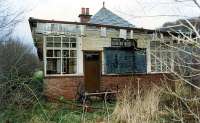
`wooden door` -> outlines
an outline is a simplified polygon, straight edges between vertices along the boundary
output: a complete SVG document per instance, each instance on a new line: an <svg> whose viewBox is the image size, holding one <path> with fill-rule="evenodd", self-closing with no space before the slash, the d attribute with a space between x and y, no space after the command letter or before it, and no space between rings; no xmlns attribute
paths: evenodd
<svg viewBox="0 0 200 123"><path fill-rule="evenodd" d="M100 84L101 68L101 57L100 52L90 51L85 51L84 54L84 76L85 88L86 92L98 92L100 88Z"/></svg>

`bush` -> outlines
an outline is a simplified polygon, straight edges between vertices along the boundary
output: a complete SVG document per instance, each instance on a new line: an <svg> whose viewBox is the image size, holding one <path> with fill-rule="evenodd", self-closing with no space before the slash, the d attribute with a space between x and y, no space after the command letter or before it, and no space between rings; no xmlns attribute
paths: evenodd
<svg viewBox="0 0 200 123"><path fill-rule="evenodd" d="M13 104L18 106L18 108L21 108L29 106L34 102L36 97L35 93L39 91L41 91L41 80L33 78L33 74L38 70L40 65L39 61L37 57L33 52L32 48L28 46L23 44L16 40L12 39L11 39L7 41L0 41L0 93L0 108L5 108Z"/></svg>

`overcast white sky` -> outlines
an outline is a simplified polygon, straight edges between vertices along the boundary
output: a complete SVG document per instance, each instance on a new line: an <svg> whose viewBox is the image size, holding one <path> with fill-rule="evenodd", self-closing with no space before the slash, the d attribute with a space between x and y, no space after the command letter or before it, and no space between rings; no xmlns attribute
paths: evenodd
<svg viewBox="0 0 200 123"><path fill-rule="evenodd" d="M137 27L141 27L151 29L157 28L161 26L164 22L173 21L179 18L191 17L195 17L200 16L200 9L190 0L184 0L188 2L174 2L181 0L16 0L13 2L14 6L18 5L18 8L24 8L27 10L26 17L33 17L43 19L65 20L68 21L79 21L78 14L80 13L81 7L85 7L90 8L90 13L93 15L102 7L103 1L105 1L106 8L117 14L123 18L127 20ZM23 35L26 39L30 41L31 39L29 28L29 26L26 19L26 21L18 26L16 35ZM196 0L199 2L200 4L200 0Z"/></svg>

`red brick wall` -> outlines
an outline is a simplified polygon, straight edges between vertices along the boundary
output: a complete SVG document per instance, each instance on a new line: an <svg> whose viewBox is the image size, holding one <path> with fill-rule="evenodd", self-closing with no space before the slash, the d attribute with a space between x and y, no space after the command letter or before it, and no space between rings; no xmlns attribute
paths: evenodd
<svg viewBox="0 0 200 123"><path fill-rule="evenodd" d="M56 77L50 76L52 77L46 77L44 80L44 95L50 100L58 99L62 96L66 98L67 99L75 99L76 95L76 93L80 84L83 84L83 76L54 76Z"/></svg>
<svg viewBox="0 0 200 123"><path fill-rule="evenodd" d="M127 84L127 86L132 85L130 86L138 87L138 82L139 84L139 86L146 86L148 87L153 85L152 83L159 85L164 78L165 77L161 74L136 74L134 75L119 75L121 76L113 75L104 75L101 80L101 89L104 90L108 90L113 89L111 90L115 89L113 90L119 89L123 89Z"/></svg>
<svg viewBox="0 0 200 123"><path fill-rule="evenodd" d="M82 89L83 91L84 85L84 77L82 76L57 76L53 77L46 77L44 80L44 93L47 97L49 99L58 99L62 96L66 98L67 99L75 99L77 94L78 90ZM149 87L153 85L152 83L159 85L160 85L162 81L164 78L163 74L136 74L134 75L103 75L101 76L100 89L101 91L110 90L122 89L125 85L129 85L133 86L138 87L138 83L139 81L139 85L142 86Z"/></svg>

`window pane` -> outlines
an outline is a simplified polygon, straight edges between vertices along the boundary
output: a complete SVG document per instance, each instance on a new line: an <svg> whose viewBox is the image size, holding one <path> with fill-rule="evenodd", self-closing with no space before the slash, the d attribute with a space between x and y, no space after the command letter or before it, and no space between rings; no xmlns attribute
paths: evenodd
<svg viewBox="0 0 200 123"><path fill-rule="evenodd" d="M70 42L76 42L76 38L70 38Z"/></svg>
<svg viewBox="0 0 200 123"><path fill-rule="evenodd" d="M54 42L57 43L61 43L61 37L54 37Z"/></svg>
<svg viewBox="0 0 200 123"><path fill-rule="evenodd" d="M76 48L76 38L72 37L74 38L70 38L70 47L72 48Z"/></svg>
<svg viewBox="0 0 200 123"><path fill-rule="evenodd" d="M59 50L55 50L54 53L54 57L61 57L61 51Z"/></svg>
<svg viewBox="0 0 200 123"><path fill-rule="evenodd" d="M162 67L162 72L166 72L167 71L167 67L165 63L166 62L163 62Z"/></svg>
<svg viewBox="0 0 200 123"><path fill-rule="evenodd" d="M63 43L63 47L69 48L67 47L69 47L69 43Z"/></svg>
<svg viewBox="0 0 200 123"><path fill-rule="evenodd" d="M53 57L53 50L47 50L47 57Z"/></svg>
<svg viewBox="0 0 200 123"><path fill-rule="evenodd" d="M152 41L151 40L150 45L151 48L156 47L157 43L157 41Z"/></svg>
<svg viewBox="0 0 200 123"><path fill-rule="evenodd" d="M52 43L48 42L46 44L47 47L53 47L53 41Z"/></svg>
<svg viewBox="0 0 200 123"><path fill-rule="evenodd" d="M60 74L61 72L61 59L59 58L47 58L47 64L46 69L47 67L47 72L45 73L50 74Z"/></svg>
<svg viewBox="0 0 200 123"><path fill-rule="evenodd" d="M76 64L76 58L70 58L69 61L69 74L77 73L76 72L76 68L77 64L76 66L77 62Z"/></svg>
<svg viewBox="0 0 200 123"><path fill-rule="evenodd" d="M156 66L156 72L161 72L161 66L162 65L158 64Z"/></svg>
<svg viewBox="0 0 200 123"><path fill-rule="evenodd" d="M63 74L72 74L76 73L76 68L77 70L76 66L77 66L76 58L63 58Z"/></svg>
<svg viewBox="0 0 200 123"><path fill-rule="evenodd" d="M53 37L46 37L46 42L53 42Z"/></svg>
<svg viewBox="0 0 200 123"><path fill-rule="evenodd" d="M155 72L155 65L151 65L151 71L154 72Z"/></svg>
<svg viewBox="0 0 200 123"><path fill-rule="evenodd" d="M77 55L77 54L76 50L71 50L70 53L70 57L76 57Z"/></svg>
<svg viewBox="0 0 200 123"><path fill-rule="evenodd" d="M54 37L54 47L61 47L61 37Z"/></svg>
<svg viewBox="0 0 200 123"><path fill-rule="evenodd" d="M69 42L69 38L67 37L63 37L63 42Z"/></svg>
<svg viewBox="0 0 200 123"><path fill-rule="evenodd" d="M62 68L63 69L62 72L64 74L70 73L68 72L69 68L69 60L67 58L63 58L63 61Z"/></svg>
<svg viewBox="0 0 200 123"><path fill-rule="evenodd" d="M111 42L111 46L120 46L120 41L112 40Z"/></svg>
<svg viewBox="0 0 200 123"><path fill-rule="evenodd" d="M63 50L63 57L69 57L69 50Z"/></svg>
<svg viewBox="0 0 200 123"><path fill-rule="evenodd" d="M161 48L164 50L168 48L167 44L165 43L161 43Z"/></svg>
<svg viewBox="0 0 200 123"><path fill-rule="evenodd" d="M76 43L71 43L71 47L74 48L76 48Z"/></svg>
<svg viewBox="0 0 200 123"><path fill-rule="evenodd" d="M54 43L54 47L61 47L61 43Z"/></svg>
<svg viewBox="0 0 200 123"><path fill-rule="evenodd" d="M171 52L168 52L167 55L167 61L166 59L167 65L167 69L170 70L172 61Z"/></svg>

